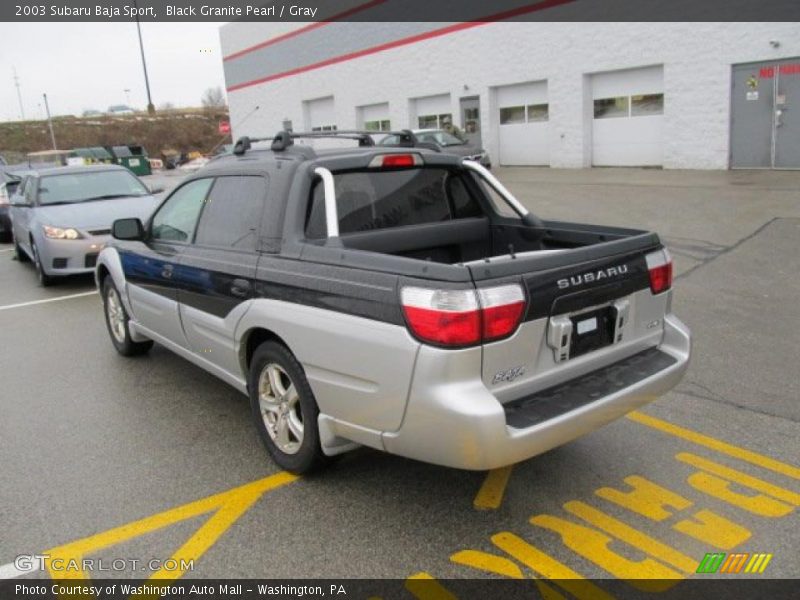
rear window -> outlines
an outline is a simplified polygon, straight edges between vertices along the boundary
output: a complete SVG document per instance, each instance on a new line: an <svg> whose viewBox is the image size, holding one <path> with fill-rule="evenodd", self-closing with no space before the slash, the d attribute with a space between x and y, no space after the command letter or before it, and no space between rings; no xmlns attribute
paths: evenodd
<svg viewBox="0 0 800 600"><path fill-rule="evenodd" d="M479 204L471 194L460 172L434 168L424 168L393 171L348 172L334 175L340 234L354 233L388 228L446 221L454 219L483 216L483 212ZM317 182L313 190L306 225L306 238L317 239L328 237L325 221L324 190L321 182Z"/></svg>

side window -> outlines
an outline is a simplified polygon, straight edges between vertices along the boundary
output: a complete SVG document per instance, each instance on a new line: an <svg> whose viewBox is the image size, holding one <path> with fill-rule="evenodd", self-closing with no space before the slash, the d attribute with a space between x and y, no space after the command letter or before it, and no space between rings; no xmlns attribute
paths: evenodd
<svg viewBox="0 0 800 600"><path fill-rule="evenodd" d="M168 241L191 242L199 214L213 180L210 177L193 181L179 188L161 207L155 215L152 222L151 235L152 239Z"/></svg>
<svg viewBox="0 0 800 600"><path fill-rule="evenodd" d="M208 197L200 219L195 240L195 244L250 250L254 250L267 193L267 184L265 178L258 176L224 176L217 179Z"/></svg>

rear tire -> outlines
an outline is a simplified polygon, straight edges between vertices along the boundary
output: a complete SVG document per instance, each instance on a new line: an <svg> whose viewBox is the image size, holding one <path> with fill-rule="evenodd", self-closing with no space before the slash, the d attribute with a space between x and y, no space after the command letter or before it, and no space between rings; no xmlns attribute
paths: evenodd
<svg viewBox="0 0 800 600"><path fill-rule="evenodd" d="M149 351L153 345L153 341L136 342L131 339L129 327L129 317L122 302L118 291L111 277L107 275L102 284L105 321L112 343L119 354L127 357L141 355Z"/></svg>
<svg viewBox="0 0 800 600"><path fill-rule="evenodd" d="M307 473L323 466L328 461L320 446L318 424L319 408L300 364L287 348L278 342L263 342L256 350L251 361L248 383L253 418L260 437L272 459L283 469L298 474Z"/></svg>

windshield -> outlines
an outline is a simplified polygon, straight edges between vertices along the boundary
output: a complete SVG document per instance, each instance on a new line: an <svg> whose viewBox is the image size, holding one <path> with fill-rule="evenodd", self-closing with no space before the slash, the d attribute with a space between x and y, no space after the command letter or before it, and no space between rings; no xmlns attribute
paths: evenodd
<svg viewBox="0 0 800 600"><path fill-rule="evenodd" d="M443 146L463 145L464 141L453 135L443 130L438 130L436 131L416 133L418 141L427 142L433 142Z"/></svg>
<svg viewBox="0 0 800 600"><path fill-rule="evenodd" d="M58 203L73 203L108 198L149 195L149 191L140 181L129 172L120 170L111 171L96 171L68 173L43 177L38 190L39 202L43 205Z"/></svg>

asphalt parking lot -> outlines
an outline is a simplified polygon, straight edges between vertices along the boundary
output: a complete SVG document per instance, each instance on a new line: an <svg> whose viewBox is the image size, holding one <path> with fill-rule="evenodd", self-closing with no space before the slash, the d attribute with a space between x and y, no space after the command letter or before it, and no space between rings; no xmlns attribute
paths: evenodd
<svg viewBox="0 0 800 600"><path fill-rule="evenodd" d="M280 473L267 458L252 426L247 399L206 373L157 345L148 356L128 360L114 353L90 279L73 279L46 289L38 287L32 267L14 262L9 244L0 246L0 328L2 361L0 440L0 576L17 576L12 564L17 555L43 553L65 558L194 560L185 577L394 578L406 580L406 597L434 597L414 587L414 578L537 577L558 580L576 577L627 579L635 588L654 592L691 577L715 577L694 573L707 553L771 553L765 572L727 577L800 578L797 509L800 504L800 362L800 172L687 172L619 169L576 171L497 168L496 174L535 212L548 218L655 229L666 241L675 259L674 310L694 331L694 353L689 372L677 389L635 414L541 456L491 474L450 470L363 449L344 456L324 473L303 479ZM120 572L90 572L91 577L146 577L156 569L139 565Z"/></svg>

